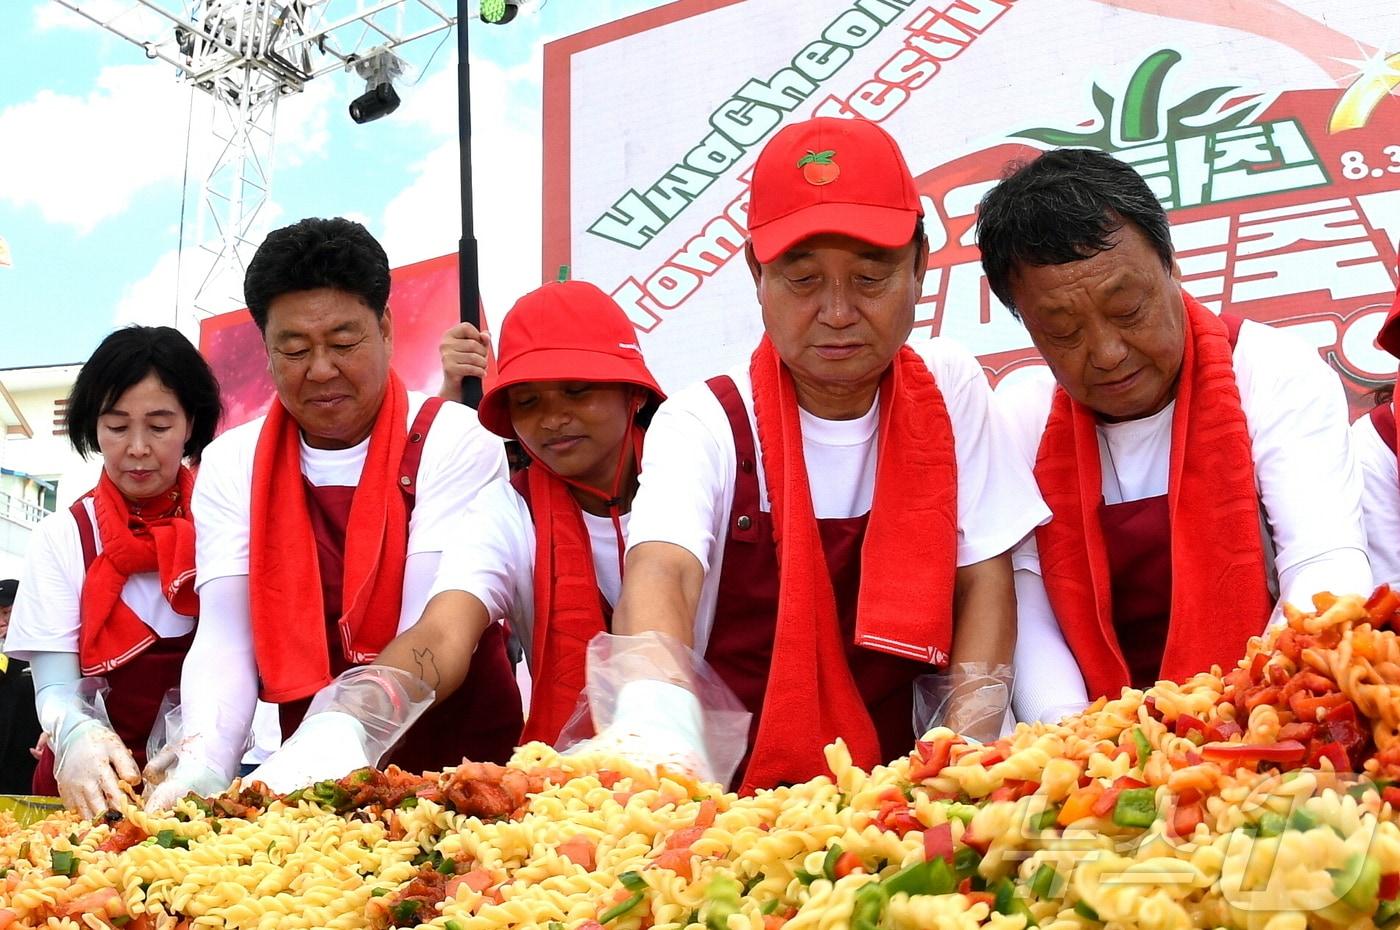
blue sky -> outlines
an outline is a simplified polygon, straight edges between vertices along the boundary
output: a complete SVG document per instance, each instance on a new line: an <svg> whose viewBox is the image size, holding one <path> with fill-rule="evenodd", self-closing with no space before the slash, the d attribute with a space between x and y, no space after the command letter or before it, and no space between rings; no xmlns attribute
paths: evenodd
<svg viewBox="0 0 1400 930"><path fill-rule="evenodd" d="M197 282L194 225L200 198L198 179L211 142L198 123L209 104L203 94L194 95L195 129L190 132L191 94L169 67L48 0L6 0L0 7L6 54L0 57L0 231L13 253L13 267L0 267L0 369L81 361L110 329L124 322L175 323L176 300L188 300ZM381 237L395 266L456 250L457 236L455 34L428 60L442 35L422 39L403 54L419 72L397 83L404 102L397 114L361 127L346 116L346 104L364 88L359 78L337 72L314 80L305 91L280 106L270 222L275 227L308 215L352 215ZM505 28L471 25L477 232L482 248L483 294L490 312L539 282L540 78L544 42L661 4L655 0L551 0ZM183 190L186 194L183 262L178 252ZM181 188L191 136L190 182Z"/></svg>

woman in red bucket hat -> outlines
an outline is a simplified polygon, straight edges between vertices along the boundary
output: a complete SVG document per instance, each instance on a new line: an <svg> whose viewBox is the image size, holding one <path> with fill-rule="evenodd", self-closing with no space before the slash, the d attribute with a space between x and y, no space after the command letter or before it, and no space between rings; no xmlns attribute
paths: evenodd
<svg viewBox="0 0 1400 930"><path fill-rule="evenodd" d="M1395 389L1392 383L1376 391L1377 406L1352 424L1352 442L1363 481L1362 510L1367 542L1367 552L1375 581L1400 588L1400 469L1397 464ZM1376 339L1377 346L1400 358L1400 288Z"/></svg>
<svg viewBox="0 0 1400 930"><path fill-rule="evenodd" d="M620 590L627 519L637 485L643 430L664 395L644 362L634 329L617 303L591 283L573 281L548 284L522 297L506 317L497 340L497 374L488 385L478 411L481 423L495 434L520 442L532 461L510 481L491 484L476 497L458 544L445 553L423 617L384 649L376 664L398 667L423 679L439 702L462 684L479 637L494 621L507 620L525 648L534 683L523 741L554 742L574 711L584 684L586 646L597 633L607 631ZM311 780L346 774L317 769L317 761L332 757L308 734L293 737L263 768L294 771ZM389 714L415 714L415 709L395 707Z"/></svg>

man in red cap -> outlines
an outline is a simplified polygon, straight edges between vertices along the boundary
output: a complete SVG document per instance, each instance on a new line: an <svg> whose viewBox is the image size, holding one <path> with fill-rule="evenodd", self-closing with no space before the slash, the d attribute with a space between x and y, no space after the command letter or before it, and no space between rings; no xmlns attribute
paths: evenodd
<svg viewBox="0 0 1400 930"><path fill-rule="evenodd" d="M1352 440L1363 482L1362 508L1369 558L1375 582L1400 587L1400 471L1397 467L1397 437L1394 384L1390 384L1376 392L1377 405L1367 414L1352 424ZM1393 304L1376 340L1377 344L1391 354L1400 357L1400 290L1398 288Z"/></svg>
<svg viewBox="0 0 1400 930"><path fill-rule="evenodd" d="M917 190L898 146L882 128L868 121L818 118L785 127L764 147L753 172L747 253L766 333L748 363L672 397L653 420L630 534L626 584L615 622L618 633L660 632L694 646L753 714L744 789L804 780L825 770L824 745L843 737L859 765L870 766L907 751L914 738L915 679L934 673L954 691L948 724L970 726L974 694L998 690L1004 697L972 735L995 738L1001 725L1016 625L1009 550L1046 515L1026 468L1006 442L983 370L966 350L942 338L907 346L928 254Z"/></svg>
<svg viewBox="0 0 1400 930"><path fill-rule="evenodd" d="M1131 166L1095 149L1061 149L1017 167L982 200L977 230L983 266L993 293L1021 319L1049 368L1042 380L1027 380L1001 399L1053 518L1013 555L1019 612L1015 708L1019 719L1055 719L1100 697L1116 698L1124 687L1146 688L1160 679L1183 680L1216 664L1232 668L1253 636L1264 633L1277 597L1306 606L1319 591L1369 591L1371 581L1360 517L1360 483L1349 441L1346 398L1339 378L1310 346L1288 333L1229 314L1218 316L1181 289L1167 215L1147 183Z"/></svg>
<svg viewBox="0 0 1400 930"><path fill-rule="evenodd" d="M545 285L520 299L505 318L498 344L497 372L477 411L481 424L499 436L521 442L532 463L510 480L494 481L475 496L462 524L471 527L444 554L423 617L384 650L375 664L413 675L442 700L462 686L483 632L496 621L507 620L525 648L533 683L525 740L555 742L574 711L584 684L585 649L596 634L607 632L620 593L626 526L637 485L643 430L664 396L642 358L631 323L613 300L592 284L575 281ZM296 734L252 776L283 792L315 780L345 775L360 747L360 765L371 760L367 743L351 744L349 756L331 742L337 730L317 725ZM415 706L405 701L392 711L395 728L407 728ZM453 359L444 351L444 375L451 380ZM484 341L466 334L467 354ZM657 763L669 760L663 747L653 746ZM328 702L325 713L343 712ZM464 720L455 725L469 729L474 721Z"/></svg>

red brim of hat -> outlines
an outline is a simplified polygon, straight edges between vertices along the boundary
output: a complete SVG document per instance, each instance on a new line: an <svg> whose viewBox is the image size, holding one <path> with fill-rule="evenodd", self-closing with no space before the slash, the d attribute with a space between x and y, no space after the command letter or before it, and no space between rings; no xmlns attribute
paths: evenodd
<svg viewBox="0 0 1400 930"><path fill-rule="evenodd" d="M773 261L802 240L821 234L845 235L882 248L897 248L911 241L919 215L917 211L901 208L845 203L818 203L749 230L755 257L761 265Z"/></svg>
<svg viewBox="0 0 1400 930"><path fill-rule="evenodd" d="M486 388L478 408L478 419L484 427L503 438L517 439L509 414L508 389L512 386L529 382L560 381L634 384L650 391L659 403L666 396L640 361L607 353L578 349L542 348L515 357L498 369L496 376Z"/></svg>
<svg viewBox="0 0 1400 930"><path fill-rule="evenodd" d="M1383 349L1396 357L1400 357L1400 289L1398 289L1390 311L1376 338L1376 343Z"/></svg>

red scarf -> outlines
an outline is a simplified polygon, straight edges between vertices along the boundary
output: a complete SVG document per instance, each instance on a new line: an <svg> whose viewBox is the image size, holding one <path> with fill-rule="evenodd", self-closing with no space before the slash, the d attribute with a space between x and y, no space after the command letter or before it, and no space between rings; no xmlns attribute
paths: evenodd
<svg viewBox="0 0 1400 930"><path fill-rule="evenodd" d="M263 699L274 704L294 701L315 693L331 680L325 615L316 546L300 466L300 427L279 400L274 399L259 436L254 458L250 535L250 613ZM407 546L407 509L395 475L406 445L407 389L391 370L382 403L372 430L364 464L354 495L346 529L339 645L347 661L358 665L372 662L397 633Z"/></svg>
<svg viewBox="0 0 1400 930"><path fill-rule="evenodd" d="M131 515L129 503L104 471L91 495L102 549L87 569L81 591L79 653L81 673L86 676L101 675L130 661L156 641L158 635L121 600L121 593L129 576L158 571L164 596L178 615L196 617L199 605L195 590L195 532L188 510L193 484L193 473L181 466L168 509L157 517L146 519Z"/></svg>
<svg viewBox="0 0 1400 930"><path fill-rule="evenodd" d="M1179 681L1217 664L1229 669L1244 651L1249 637L1261 633L1270 611L1250 440L1234 374L1231 348L1226 325L1184 292L1186 336L1173 420L1168 484L1172 569L1171 617L1160 677ZM1036 531L1040 560L1050 602L1083 674L1090 696L1116 697L1131 679L1114 630L1108 561L1098 514L1102 476L1095 414L1057 387L1035 467L1037 482L1054 518Z"/></svg>
<svg viewBox="0 0 1400 930"><path fill-rule="evenodd" d="M822 748L839 736L844 738L856 763L866 768L882 762L878 737L847 660L831 580L812 503L794 381L766 336L751 359L755 418L778 546L780 581L773 652L761 719L742 790L804 780L826 769ZM952 643L952 615L957 538L957 472L952 427L939 389L921 358L906 345L884 375L879 390L879 444L873 502L862 550L855 640L858 645L922 661L945 665Z"/></svg>
<svg viewBox="0 0 1400 930"><path fill-rule="evenodd" d="M596 634L607 631L590 541L581 506L570 491L571 484L603 498L596 490L561 478L537 460L526 470L528 497L535 533L535 558L533 575L534 611L532 666L534 673L530 706L522 743L537 740L552 744L572 715L586 683L586 647ZM635 425L619 461L618 484L629 454L640 463L643 431ZM625 550L619 539L618 559ZM616 501L620 488L611 497Z"/></svg>

